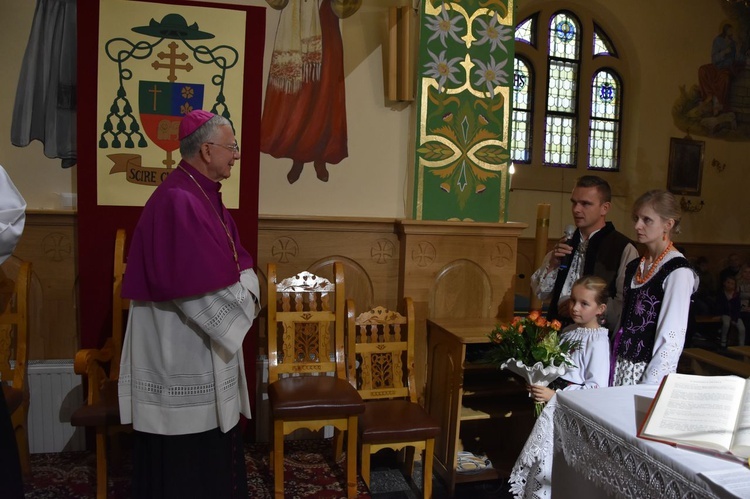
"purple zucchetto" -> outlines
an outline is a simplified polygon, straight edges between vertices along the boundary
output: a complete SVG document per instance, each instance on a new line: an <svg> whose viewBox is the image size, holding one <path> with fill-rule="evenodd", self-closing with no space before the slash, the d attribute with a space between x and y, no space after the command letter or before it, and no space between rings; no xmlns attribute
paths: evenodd
<svg viewBox="0 0 750 499"><path fill-rule="evenodd" d="M199 109L190 112L183 117L179 127L178 139L182 140L191 134L215 116L213 113Z"/></svg>

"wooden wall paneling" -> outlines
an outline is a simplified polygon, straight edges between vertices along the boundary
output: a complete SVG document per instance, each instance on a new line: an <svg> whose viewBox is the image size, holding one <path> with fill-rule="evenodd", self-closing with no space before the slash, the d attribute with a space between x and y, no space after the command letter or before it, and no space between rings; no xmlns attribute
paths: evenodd
<svg viewBox="0 0 750 499"><path fill-rule="evenodd" d="M398 293L399 251L394 219L262 216L259 220L259 233L258 270L264 274L268 262L276 263L279 276L287 277L303 270L307 270L323 277L332 278L333 261L342 261L344 265L346 297L354 299L358 311L380 305L397 310L399 304Z"/></svg>
<svg viewBox="0 0 750 499"><path fill-rule="evenodd" d="M401 270L399 276L399 296L413 297L415 307L416 329L415 355L417 387L421 397L425 391L427 352L426 319L446 317L464 318L470 317L496 318L507 321L513 316L518 236L528 225L521 223L476 223L416 220L402 220L398 223L401 257Z"/></svg>
<svg viewBox="0 0 750 499"><path fill-rule="evenodd" d="M72 359L79 347L77 295L76 216L74 212L60 212L28 210L24 232L13 255L32 264L32 277L30 305L30 317L29 356L30 360L45 359Z"/></svg>
<svg viewBox="0 0 750 499"><path fill-rule="evenodd" d="M453 261L445 265L435 277L433 290L428 308L431 312L430 318L471 317L492 317L492 302L493 288L491 278L482 266L471 260L462 258Z"/></svg>
<svg viewBox="0 0 750 499"><path fill-rule="evenodd" d="M512 224L470 224L455 222L460 227L475 227L469 234L451 232L454 222L436 222L442 229L416 229L426 222L398 221L394 219L261 216L259 222L259 249L257 269L261 285L262 300L265 304L265 267L270 260L276 262L281 275L287 276L299 271L313 269L323 272L337 258L345 263L347 296L355 299L359 311L375 304L397 309L401 295L407 293L415 299L418 318L434 317L491 315L502 311L512 313L512 296L498 298L497 283L512 282L513 294L530 298L530 277L533 272L535 238L514 239L512 262L496 253L505 270L501 272L491 258L505 233L519 233ZM33 263L30 359L72 358L80 347L77 300L76 212L28 210L25 232L15 250L15 256ZM709 260L710 270L717 276L731 253L738 253L745 262L750 263L750 244L678 243L690 260L705 255ZM409 265L401 265L401 254L408 254ZM262 316L259 322L259 334L265 338ZM440 250L439 262L434 262L433 250ZM423 330L421 339L424 344L424 321L418 323ZM401 250L400 237L408 242ZM488 285L493 298L487 302ZM488 239L477 247L476 239ZM409 235L404 234L404 227L409 227ZM555 243L547 243L547 251ZM419 235L424 231L436 233Z"/></svg>

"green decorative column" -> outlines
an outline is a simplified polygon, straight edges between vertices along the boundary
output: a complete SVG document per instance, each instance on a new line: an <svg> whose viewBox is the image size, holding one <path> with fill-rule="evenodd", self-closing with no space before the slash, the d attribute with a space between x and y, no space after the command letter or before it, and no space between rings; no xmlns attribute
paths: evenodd
<svg viewBox="0 0 750 499"><path fill-rule="evenodd" d="M509 190L511 86L513 81L514 37L514 0L466 0L454 1L425 0L420 20L420 41L417 84L417 106L418 120L412 218L420 220L461 220L489 222L506 222Z"/></svg>

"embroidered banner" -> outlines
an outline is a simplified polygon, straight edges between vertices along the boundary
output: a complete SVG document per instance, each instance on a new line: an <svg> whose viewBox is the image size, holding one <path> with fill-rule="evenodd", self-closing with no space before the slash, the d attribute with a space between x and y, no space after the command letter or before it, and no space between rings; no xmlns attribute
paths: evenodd
<svg viewBox="0 0 750 499"><path fill-rule="evenodd" d="M194 109L205 109L230 119L238 140L242 133L243 86L246 12L217 8L112 0L100 3L97 123L97 179L98 205L142 206L154 190L180 161L177 133L182 116ZM223 202L230 208L238 208L241 171L241 160L234 163L231 177L222 183Z"/></svg>
<svg viewBox="0 0 750 499"><path fill-rule="evenodd" d="M507 222L507 207L509 190L511 85L513 80L514 38L514 0L463 0L459 2L427 0L421 15L421 25L417 98L418 126L416 141L413 218L428 220L468 220L488 222Z"/></svg>

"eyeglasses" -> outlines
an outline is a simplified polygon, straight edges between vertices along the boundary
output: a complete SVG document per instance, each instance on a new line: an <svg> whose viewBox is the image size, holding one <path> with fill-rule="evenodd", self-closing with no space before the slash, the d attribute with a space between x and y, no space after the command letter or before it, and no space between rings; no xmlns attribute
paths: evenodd
<svg viewBox="0 0 750 499"><path fill-rule="evenodd" d="M238 153L240 152L240 148L237 142L231 145L222 144L210 142L206 142L206 144L219 146L224 148L234 153Z"/></svg>

